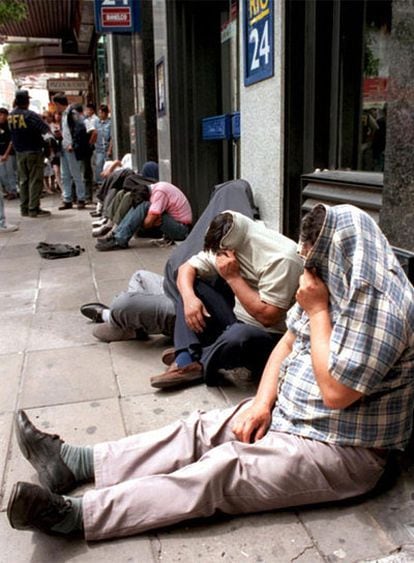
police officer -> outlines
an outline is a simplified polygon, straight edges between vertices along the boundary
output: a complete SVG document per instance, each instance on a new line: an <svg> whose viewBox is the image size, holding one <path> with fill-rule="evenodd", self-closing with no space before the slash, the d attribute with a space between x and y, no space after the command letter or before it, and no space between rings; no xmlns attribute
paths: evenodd
<svg viewBox="0 0 414 563"><path fill-rule="evenodd" d="M38 114L29 110L30 97L27 90L18 90L15 95L15 107L9 115L8 119L13 146L16 152L18 173L20 189L20 204L22 216L38 217L49 216L50 212L40 208L40 198L43 187L44 147L45 141L43 136L51 133L49 127Z"/></svg>

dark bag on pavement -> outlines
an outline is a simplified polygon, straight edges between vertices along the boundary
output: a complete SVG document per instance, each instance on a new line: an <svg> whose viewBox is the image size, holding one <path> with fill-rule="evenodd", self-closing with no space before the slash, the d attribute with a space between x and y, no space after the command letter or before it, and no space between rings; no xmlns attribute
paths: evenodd
<svg viewBox="0 0 414 563"><path fill-rule="evenodd" d="M85 250L78 245L74 247L68 244L63 243L59 243L51 244L44 242L40 242L36 247L41 257L48 259L56 259L77 256Z"/></svg>

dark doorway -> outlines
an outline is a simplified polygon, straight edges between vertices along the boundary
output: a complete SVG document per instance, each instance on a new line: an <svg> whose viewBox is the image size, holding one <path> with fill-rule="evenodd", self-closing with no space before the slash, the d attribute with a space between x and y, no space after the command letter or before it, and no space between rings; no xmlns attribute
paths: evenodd
<svg viewBox="0 0 414 563"><path fill-rule="evenodd" d="M201 139L201 119L207 117L223 113L221 49L221 23L222 15L229 7L229 1L207 0L175 0L167 3L169 74L172 181L186 193L190 199L196 219L207 205L211 189L214 185L226 180L222 142L206 142Z"/></svg>

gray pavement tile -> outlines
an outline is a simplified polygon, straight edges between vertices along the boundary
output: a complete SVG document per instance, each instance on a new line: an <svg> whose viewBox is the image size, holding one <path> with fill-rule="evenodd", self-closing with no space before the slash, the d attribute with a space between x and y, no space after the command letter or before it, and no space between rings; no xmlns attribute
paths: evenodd
<svg viewBox="0 0 414 563"><path fill-rule="evenodd" d="M15 409L17 395L20 383L21 376L24 357L23 353L17 353L13 354L5 354L1 356L0 367L0 386L1 390L0 397L0 413L5 411L9 412Z"/></svg>
<svg viewBox="0 0 414 563"><path fill-rule="evenodd" d="M5 513L1 513L0 518L0 544L8 548L0 552L0 563L61 563L71 562L76 563L149 563L157 561L153 556L150 540L145 536L135 537L105 542L87 543L83 539L66 538L49 536L39 532L17 531L10 527Z"/></svg>
<svg viewBox="0 0 414 563"><path fill-rule="evenodd" d="M39 269L35 267L34 271L25 271L23 276L21 270L15 271L17 270L3 271L1 273L1 279L2 289L6 291L6 289L22 291L27 290L34 289L38 286L39 280Z"/></svg>
<svg viewBox="0 0 414 563"><path fill-rule="evenodd" d="M27 346L29 350L37 350L55 348L59 348L96 343L88 324L84 322L84 318L79 311L37 312L33 317L32 328Z"/></svg>
<svg viewBox="0 0 414 563"><path fill-rule="evenodd" d="M92 346L88 346L28 352L26 365L23 374L24 384L19 402L20 407L29 407L59 404L113 397L117 396L118 390L113 374L108 348L102 344L97 344Z"/></svg>
<svg viewBox="0 0 414 563"><path fill-rule="evenodd" d="M80 306L84 303L96 301L97 295L95 287L89 276L85 280L77 276L75 279L69 279L65 282L58 285L40 289L36 305L36 312L57 311L74 310L79 311Z"/></svg>
<svg viewBox="0 0 414 563"><path fill-rule="evenodd" d="M376 558L390 554L398 547L387 534L384 529L379 526L377 522L367 511L363 503L351 506L329 507L318 508L299 511L301 520L323 555L329 561L335 561L340 560L354 562L359 560Z"/></svg>
<svg viewBox="0 0 414 563"><path fill-rule="evenodd" d="M3 354L24 351L27 345L33 316L30 311L20 312L8 311L4 313L0 313L0 354Z"/></svg>
<svg viewBox="0 0 414 563"><path fill-rule="evenodd" d="M128 435L145 431L161 427L178 419L186 418L192 412L196 410L208 411L217 408L222 408L226 406L221 393L215 388L208 388L204 386L197 386L178 391L160 392L125 397L121 399L121 407L124 415L125 423Z"/></svg>
<svg viewBox="0 0 414 563"><path fill-rule="evenodd" d="M66 268L50 268L46 269L44 268L40 270L39 283L40 288L47 288L62 285L72 285L74 281L81 284L83 279L89 283L90 281L92 272L89 264L83 264L71 263L70 272L68 272Z"/></svg>
<svg viewBox="0 0 414 563"><path fill-rule="evenodd" d="M27 256L21 257L9 257L4 256L3 252L4 248L0 252L0 272L13 272L20 273L23 278L28 271L30 276L31 276L40 269L42 259L36 250Z"/></svg>
<svg viewBox="0 0 414 563"><path fill-rule="evenodd" d="M38 293L36 288L20 290L19 286L12 287L7 291L0 291L0 310L3 312L11 310L17 312L24 312L31 311L34 307L35 301Z"/></svg>
<svg viewBox="0 0 414 563"><path fill-rule="evenodd" d="M404 470L396 483L388 490L367 501L365 505L366 510L372 515L381 527L386 530L388 535L396 544L400 545L414 542L414 496L413 489L414 467L411 465L408 469Z"/></svg>
<svg viewBox="0 0 414 563"><path fill-rule="evenodd" d="M119 403L117 399L107 399L62 405L52 405L41 408L30 408L25 410L32 422L41 430L52 434L56 433L66 442L73 445L92 445L100 442L122 438L125 434ZM13 484L18 481L25 481L39 484L36 472L20 452L14 433L13 432L9 455L9 462L5 476L4 494L1 508L5 509Z"/></svg>
<svg viewBox="0 0 414 563"><path fill-rule="evenodd" d="M8 451L11 438L12 427L13 421L13 412L0 412L0 477L1 475L0 481L2 481L2 477L4 473L6 466L8 458ZM1 546L1 540L0 543Z"/></svg>
<svg viewBox="0 0 414 563"><path fill-rule="evenodd" d="M101 263L94 264L94 272L95 278L97 282L100 286L107 282L107 281L123 279L125 280L124 284L123 289L126 289L129 280L135 271L138 269L137 264L132 264L128 259L127 263L119 262L115 265L109 262Z"/></svg>
<svg viewBox="0 0 414 563"><path fill-rule="evenodd" d="M154 388L151 387L149 381L150 376L155 375L164 371L166 367L161 361L162 352L169 346L171 346L171 340L166 337L160 336L158 337L152 337L146 341L136 341L138 340L119 342L114 342L109 345L114 369L118 382L120 388L121 396L132 394L154 392Z"/></svg>
<svg viewBox="0 0 414 563"><path fill-rule="evenodd" d="M245 561L288 563L293 561L303 563L318 563L324 561L315 548L312 541L294 514L288 513L251 515L233 518L212 519L205 523L199 521L157 534L158 540L159 558L164 561L172 562L191 563L197 560L207 563L215 563L219 561L239 563Z"/></svg>
<svg viewBox="0 0 414 563"><path fill-rule="evenodd" d="M27 243L15 244L13 245L9 244L2 249L1 255L2 259L9 259L26 257L30 257L38 253L36 249L37 242L33 241L32 243Z"/></svg>
<svg viewBox="0 0 414 563"><path fill-rule="evenodd" d="M51 269L63 268L68 270L68 276L70 276L70 272L72 267L87 266L89 265L89 259L87 254L88 253L84 252L77 256L68 257L61 259L55 259L51 260L49 259L41 258L41 266L42 270L50 268Z"/></svg>

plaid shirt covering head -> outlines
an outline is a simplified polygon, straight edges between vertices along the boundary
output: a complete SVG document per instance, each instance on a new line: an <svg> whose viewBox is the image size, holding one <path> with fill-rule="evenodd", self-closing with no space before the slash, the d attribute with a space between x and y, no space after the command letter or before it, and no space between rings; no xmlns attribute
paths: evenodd
<svg viewBox="0 0 414 563"><path fill-rule="evenodd" d="M330 291L330 314L333 327L330 346L329 369L331 375L342 384L363 393L363 397L345 409L332 409L325 406L313 372L310 347L310 329L308 316L297 303L290 311L287 320L288 328L296 337L292 353L283 363L279 379L279 396L273 414L271 429L292 433L335 444L392 449L403 449L409 439L412 429L414 397L414 291L381 231L367 214L349 205L327 208L327 216L321 233L305 263L305 267L315 268Z"/></svg>

